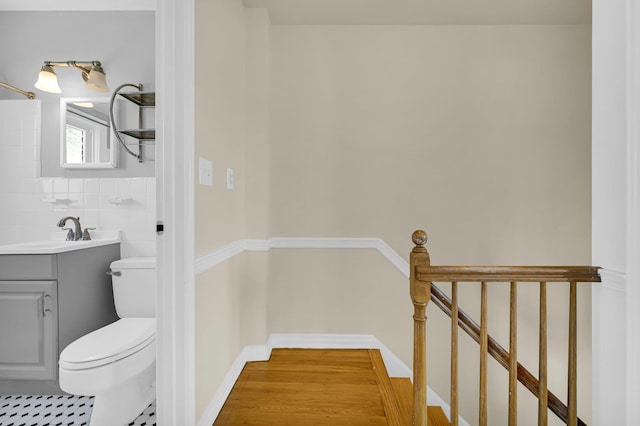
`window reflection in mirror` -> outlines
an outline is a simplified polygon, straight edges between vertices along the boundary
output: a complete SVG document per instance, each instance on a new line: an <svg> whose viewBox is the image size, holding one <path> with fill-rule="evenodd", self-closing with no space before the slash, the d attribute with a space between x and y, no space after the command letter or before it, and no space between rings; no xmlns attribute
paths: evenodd
<svg viewBox="0 0 640 426"><path fill-rule="evenodd" d="M113 168L117 166L117 145L113 136L109 116L109 98L61 98L61 168Z"/></svg>

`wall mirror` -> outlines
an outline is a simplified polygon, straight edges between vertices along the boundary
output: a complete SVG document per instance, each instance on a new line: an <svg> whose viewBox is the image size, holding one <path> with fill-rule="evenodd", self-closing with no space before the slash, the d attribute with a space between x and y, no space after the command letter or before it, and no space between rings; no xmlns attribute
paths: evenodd
<svg viewBox="0 0 640 426"><path fill-rule="evenodd" d="M105 168L117 168L117 141L112 132L109 116L109 98L62 98L60 106L61 143L60 150L61 168L84 168L88 169Z"/></svg>

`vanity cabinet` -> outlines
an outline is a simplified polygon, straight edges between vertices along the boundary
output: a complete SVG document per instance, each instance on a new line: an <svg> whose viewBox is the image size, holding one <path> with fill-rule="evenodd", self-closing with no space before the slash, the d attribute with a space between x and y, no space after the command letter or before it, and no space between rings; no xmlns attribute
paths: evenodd
<svg viewBox="0 0 640 426"><path fill-rule="evenodd" d="M55 306L57 299L56 291L57 285L56 281L0 281L0 354L0 377L10 379L45 379L54 380L56 376L55 371L57 339L57 310Z"/></svg>
<svg viewBox="0 0 640 426"><path fill-rule="evenodd" d="M61 393L58 383L58 361L60 352L70 343L88 333L113 322L118 319L115 310L110 276L106 275L111 262L120 258L119 243L52 254L22 254L0 255L0 393L42 394Z"/></svg>

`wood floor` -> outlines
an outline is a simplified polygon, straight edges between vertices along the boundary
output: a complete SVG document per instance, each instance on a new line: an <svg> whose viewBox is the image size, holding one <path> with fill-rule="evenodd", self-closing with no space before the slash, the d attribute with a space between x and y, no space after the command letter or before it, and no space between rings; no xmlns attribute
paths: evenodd
<svg viewBox="0 0 640 426"><path fill-rule="evenodd" d="M389 379L378 350L273 349L269 362L253 362L247 363L214 424L218 426L253 425L302 425L328 425L371 426L384 425L405 426L411 424L411 382L407 379ZM449 425L440 407L429 407L430 426Z"/></svg>

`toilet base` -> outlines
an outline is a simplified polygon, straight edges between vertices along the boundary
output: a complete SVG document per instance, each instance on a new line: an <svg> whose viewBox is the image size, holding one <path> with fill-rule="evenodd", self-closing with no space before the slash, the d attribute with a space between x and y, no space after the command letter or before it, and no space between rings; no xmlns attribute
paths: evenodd
<svg viewBox="0 0 640 426"><path fill-rule="evenodd" d="M141 374L127 381L116 387L109 389L105 392L101 393L95 395L93 408L90 421L88 426L124 426L135 420L144 410L148 406L153 402L156 396L155 381L155 361L150 366L145 369Z"/></svg>

